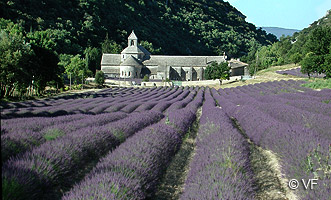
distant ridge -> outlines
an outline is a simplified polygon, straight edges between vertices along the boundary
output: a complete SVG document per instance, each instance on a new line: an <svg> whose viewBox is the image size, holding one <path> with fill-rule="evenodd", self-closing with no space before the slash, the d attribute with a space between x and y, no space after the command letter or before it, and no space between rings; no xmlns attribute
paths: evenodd
<svg viewBox="0 0 331 200"><path fill-rule="evenodd" d="M283 35L287 36L291 36L296 32L300 32L300 30L294 29L290 29L275 27L260 27L268 33L274 34L278 39Z"/></svg>

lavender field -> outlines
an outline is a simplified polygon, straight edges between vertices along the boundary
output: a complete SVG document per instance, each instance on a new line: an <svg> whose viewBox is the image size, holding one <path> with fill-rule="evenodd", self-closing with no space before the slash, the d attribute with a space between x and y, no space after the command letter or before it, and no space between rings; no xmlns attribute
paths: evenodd
<svg viewBox="0 0 331 200"><path fill-rule="evenodd" d="M303 78L308 78L308 75L301 72L301 68L300 67L298 68L288 70L280 71L276 71L276 73L284 75L290 75ZM325 77L325 74L311 74L310 77L321 78Z"/></svg>
<svg viewBox="0 0 331 200"><path fill-rule="evenodd" d="M163 191L163 199L331 199L331 89L325 89L318 91L302 87L303 81L276 81L233 88L219 89L200 87L116 88L106 89L96 93L85 93L77 95L6 104L1 105L2 199L65 199L161 199L156 195L162 192L165 178L172 173L169 169L169 165L176 165L175 161L188 139L193 139L192 147L185 159L183 173L173 179L170 192ZM306 189L301 181L297 189L289 189L288 182L292 179L303 180L318 179L313 188Z"/></svg>

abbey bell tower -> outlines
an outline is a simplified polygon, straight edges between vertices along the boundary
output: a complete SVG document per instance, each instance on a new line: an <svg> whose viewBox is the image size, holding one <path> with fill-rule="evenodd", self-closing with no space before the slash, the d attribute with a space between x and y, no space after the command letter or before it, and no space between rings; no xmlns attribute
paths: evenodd
<svg viewBox="0 0 331 200"><path fill-rule="evenodd" d="M138 39L133 30L132 33L129 35L128 40L128 47L131 46L137 47L138 41Z"/></svg>
<svg viewBox="0 0 331 200"><path fill-rule="evenodd" d="M144 53L141 49L141 48L138 44L138 39L133 30L132 32L128 38L128 47L125 48L121 53L121 62L125 62L124 61L131 56L141 61L142 61L145 54Z"/></svg>

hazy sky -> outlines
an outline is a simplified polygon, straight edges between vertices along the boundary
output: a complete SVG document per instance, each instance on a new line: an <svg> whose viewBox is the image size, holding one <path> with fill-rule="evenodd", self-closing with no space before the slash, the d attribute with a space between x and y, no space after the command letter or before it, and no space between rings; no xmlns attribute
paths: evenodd
<svg viewBox="0 0 331 200"><path fill-rule="evenodd" d="M235 7L245 15L247 16L246 21L250 22L254 24L259 27L261 26L278 27L296 29L300 30L307 27L312 23L325 15L327 11L331 9L331 0L226 0Z"/></svg>

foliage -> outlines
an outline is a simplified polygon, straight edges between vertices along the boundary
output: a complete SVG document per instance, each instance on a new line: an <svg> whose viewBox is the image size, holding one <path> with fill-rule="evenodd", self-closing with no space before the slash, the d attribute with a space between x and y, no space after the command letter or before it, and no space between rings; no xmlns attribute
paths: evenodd
<svg viewBox="0 0 331 200"><path fill-rule="evenodd" d="M204 75L207 80L213 79L221 79L226 80L224 79L229 79L230 73L230 67L229 67L227 62L223 62L219 64L217 62L213 62L209 65L208 65L204 72Z"/></svg>
<svg viewBox="0 0 331 200"><path fill-rule="evenodd" d="M147 74L143 77L142 81L145 82L149 82L149 76Z"/></svg>
<svg viewBox="0 0 331 200"><path fill-rule="evenodd" d="M312 31L312 32L309 36L309 38L306 44L306 46L305 51L308 52L304 58L301 63L302 67L302 72L309 74L308 75L308 77L310 73L317 73L321 74L322 73L326 74L326 77L329 78L331 77L330 63L331 59L331 54L330 50L331 42L331 27L319 27Z"/></svg>
<svg viewBox="0 0 331 200"><path fill-rule="evenodd" d="M26 38L27 37L23 36L22 29L18 24L13 23L8 20L1 19L0 46L0 60L1 70L0 74L1 82L1 98L5 96L11 96L15 89L18 87L22 90L30 85L32 80L32 75L28 73L30 66L28 66L30 57L33 55L33 50L31 49L31 45L26 42Z"/></svg>
<svg viewBox="0 0 331 200"><path fill-rule="evenodd" d="M260 29L256 29L254 25L245 21L245 16L227 2L221 1L189 0L167 1L162 0L148 1L122 1L116 0L98 1L94 0L76 1L70 1L54 0L41 2L34 0L27 1L10 1L1 5L1 17L14 20L15 24L22 20L25 32L46 31L54 36L57 54L83 54L84 50L89 47L101 48L103 53L119 53L126 45L126 37L134 29L141 39L152 45L151 51L156 53L172 55L213 55L226 53L231 56L239 57L248 53L248 49L253 45L266 45L276 41L276 37Z"/></svg>
<svg viewBox="0 0 331 200"><path fill-rule="evenodd" d="M47 31L38 31L25 35L24 30L20 24L15 24L8 20L1 19L1 41L0 45L1 51L1 97L8 96L12 96L14 90L18 90L22 94L26 93L29 86L33 85L36 90L37 94L41 94L46 86L50 82L57 83L61 83L61 70L58 66L58 58L56 52L54 52L55 44L52 39L51 34Z"/></svg>
<svg viewBox="0 0 331 200"><path fill-rule="evenodd" d="M85 60L80 58L80 55L77 55L70 58L70 63L69 61L68 65L64 66L65 68L65 72L68 77L71 75L71 77L76 85L77 84L84 81L81 79L84 79L92 75L92 72L87 68Z"/></svg>
<svg viewBox="0 0 331 200"><path fill-rule="evenodd" d="M303 59L300 63L301 65L301 71L302 73L306 73L310 79L310 74L317 72L318 68L321 63L320 57L315 55L313 52L309 52Z"/></svg>
<svg viewBox="0 0 331 200"><path fill-rule="evenodd" d="M296 65L298 63L302 60L302 57L300 53L298 52L295 53L290 56L291 63L292 62Z"/></svg>
<svg viewBox="0 0 331 200"><path fill-rule="evenodd" d="M85 59L87 67L91 72L95 73L97 69L98 70L101 70L101 59L102 55L100 50L97 48L93 47L89 47L84 50L85 58Z"/></svg>
<svg viewBox="0 0 331 200"><path fill-rule="evenodd" d="M107 33L106 39L102 42L101 46L102 50L102 53L106 53L119 54L122 50L122 46L113 41L112 41L108 39L108 35Z"/></svg>
<svg viewBox="0 0 331 200"><path fill-rule="evenodd" d="M315 79L313 80L301 85L302 86L314 89L322 89L326 88L331 89L331 79Z"/></svg>
<svg viewBox="0 0 331 200"><path fill-rule="evenodd" d="M103 85L105 81L104 73L102 71L98 71L95 76L95 82L96 82L98 86L103 86Z"/></svg>
<svg viewBox="0 0 331 200"><path fill-rule="evenodd" d="M291 38L290 36L286 37L282 36L279 41L269 46L264 46L253 49L245 56L243 56L241 60L250 64L250 69L251 75L256 70L266 69L271 66L295 63L295 64L300 63L304 73L324 73L329 78L331 69L330 67L331 59L330 43L331 39L330 33L331 31L330 24L331 26L331 12L328 12L327 15L311 24L309 27L304 29L300 32L294 34Z"/></svg>
<svg viewBox="0 0 331 200"><path fill-rule="evenodd" d="M153 44L147 41L140 41L140 45L150 52L152 54L157 54L155 55L161 54L162 50L161 47L156 49L154 48Z"/></svg>

